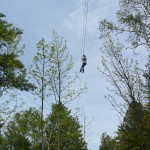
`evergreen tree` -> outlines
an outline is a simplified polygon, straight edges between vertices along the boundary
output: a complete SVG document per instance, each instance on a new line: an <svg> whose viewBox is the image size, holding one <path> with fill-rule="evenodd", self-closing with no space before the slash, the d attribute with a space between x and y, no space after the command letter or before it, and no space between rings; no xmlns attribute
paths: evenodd
<svg viewBox="0 0 150 150"><path fill-rule="evenodd" d="M102 134L101 138L101 142L99 150L117 150L116 147L116 142L113 138L106 134L106 132Z"/></svg>
<svg viewBox="0 0 150 150"><path fill-rule="evenodd" d="M47 118L46 119L46 135L47 139L46 141L48 148L48 150L57 150L57 144L58 138L57 134L58 130L58 125L61 133L60 136L61 141L60 144L61 150L87 150L87 145L85 141L84 140L82 133L81 126L77 117L73 117L71 114L71 110L70 110L61 103L59 104L54 104L52 106L52 111L51 115ZM59 105L60 109L59 115L60 113L60 120L59 124L57 123L58 109L58 105Z"/></svg>
<svg viewBox="0 0 150 150"><path fill-rule="evenodd" d="M1 99L0 104L0 128L4 126L3 125L9 117L14 111L17 107L16 105L15 108L11 110L9 108L9 104L11 100L11 99L6 101L2 99L2 96L4 92L8 92L8 90L17 89L24 91L34 90L36 87L31 83L29 81L26 77L27 76L26 71L26 69L23 63L19 58L19 57L23 52L24 45L23 47L18 46L21 40L21 38L22 30L16 27L4 20L4 15L0 13L0 95ZM14 96L13 94L12 98Z"/></svg>
<svg viewBox="0 0 150 150"><path fill-rule="evenodd" d="M146 80L145 89L146 95L147 95L146 99L147 99L149 104L148 105L150 105L150 54L149 56L148 63L144 66L146 66L146 70L144 72L144 76ZM150 106L149 106L149 107L150 107Z"/></svg>
<svg viewBox="0 0 150 150"><path fill-rule="evenodd" d="M16 40L18 36L19 37L23 32L20 28L14 27L13 24L8 23L5 19L4 21L5 15L1 13L0 14L0 48L5 47L10 44L14 43L15 42L15 38Z"/></svg>
<svg viewBox="0 0 150 150"><path fill-rule="evenodd" d="M35 86L29 82L26 78L26 71L25 67L21 61L20 62L19 57L23 52L23 50L24 46L20 48L19 45L21 38L22 30L13 26L13 25L8 23L7 21L3 20L4 15L0 13L0 96L2 96L3 92L7 90L8 89L14 88L26 91L33 90L34 90Z"/></svg>
<svg viewBox="0 0 150 150"><path fill-rule="evenodd" d="M132 102L129 107L124 118L123 123L121 123L117 132L118 136L117 135L118 142L120 149L125 150L133 149L140 150L149 150L150 145L149 140L150 142L150 112L145 109L142 105L141 103L136 102Z"/></svg>

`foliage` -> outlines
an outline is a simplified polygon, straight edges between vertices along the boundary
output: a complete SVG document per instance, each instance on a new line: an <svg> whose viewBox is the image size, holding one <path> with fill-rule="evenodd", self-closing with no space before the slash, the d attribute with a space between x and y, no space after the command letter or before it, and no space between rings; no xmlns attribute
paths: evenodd
<svg viewBox="0 0 150 150"><path fill-rule="evenodd" d="M4 131L2 136L3 140L1 140L3 149L9 149L9 148L17 150L40 150L41 148L41 132L40 134L41 128L41 124L40 122L41 118L40 111L34 108L30 108L29 110L26 110L15 114L11 121L10 120ZM80 125L77 117L73 117L71 114L71 110L70 110L61 103L60 115L61 119L59 124L61 132L61 149L70 150L78 149L79 150L87 150L87 146L85 141L84 141ZM57 134L58 130L57 117L58 113L57 109L58 105L53 103L52 108L52 113L47 117L43 123L45 132L44 137L45 143L44 145L45 149L53 150L57 149L57 138L58 138Z"/></svg>
<svg viewBox="0 0 150 150"><path fill-rule="evenodd" d="M150 112L143 107L140 103L136 102L132 102L129 107L124 118L123 122L119 127L118 132L117 130L118 136L117 138L119 142L118 143L120 147L123 150L133 149L142 150L148 150L150 146L149 142L150 140Z"/></svg>
<svg viewBox="0 0 150 150"><path fill-rule="evenodd" d="M75 84L78 78L77 73L72 73L73 66L73 62L72 57L69 53L68 47L67 46L67 42L61 37L56 33L54 31L53 36L53 40L51 43L51 51L50 55L51 61L50 59L51 71L51 79L52 79L50 84L51 84L52 93L54 94L56 102L59 103L60 101L64 103L68 103L68 102L73 100L83 92L85 91L86 87L80 88L79 91L75 90L73 87Z"/></svg>
<svg viewBox="0 0 150 150"><path fill-rule="evenodd" d="M22 31L18 28L12 26L14 25L8 23L7 21L1 19L5 15L1 14L0 15L0 96L2 96L4 90L5 91L8 89L14 88L27 91L35 89L35 86L29 82L26 78L26 71L25 67L21 61L19 59L19 55L23 52L23 48L25 47L19 48L19 45L21 38Z"/></svg>
<svg viewBox="0 0 150 150"><path fill-rule="evenodd" d="M78 118L71 115L71 111L61 103L59 105L57 104L53 104L52 107L52 112L50 116L46 119L47 124L46 125L46 132L47 142L46 142L49 148L49 150L57 150L57 144L58 138L57 134L58 130L58 125L60 129L60 144L61 150L76 150L74 149L81 150L87 150L87 146L85 141L84 141L81 129ZM59 113L61 118L59 124L57 124L58 108L59 106L60 108Z"/></svg>
<svg viewBox="0 0 150 150"><path fill-rule="evenodd" d="M13 24L11 24L4 20L4 15L0 13L0 96L2 99L2 95L9 90L18 89L22 91L26 91L33 90L36 88L34 84L30 83L28 79L26 78L27 74L26 73L26 69L24 65L20 59L19 60L19 56L23 53L23 50L24 46L20 47L19 42L20 44L21 38L22 30L18 28L13 26ZM12 110L11 111L7 109L11 100L11 97L9 101L9 98L7 101L3 100L1 100L0 115L0 128L3 127L3 126L6 121L16 108ZM7 117L2 119L3 114L7 115Z"/></svg>
<svg viewBox="0 0 150 150"><path fill-rule="evenodd" d="M108 89L116 95L114 97L111 92L107 97L110 101L115 109L120 113L123 118L123 122L119 126L117 133L117 135L114 139L117 147L114 149L119 150L148 150L150 146L149 144L150 138L150 124L149 89L149 61L146 65L147 69L144 73L144 77L146 78L146 86L143 80L141 68L140 70L138 63L125 57L125 47L120 44L114 44L114 41L110 38L110 34L120 35L124 38L125 36L131 45L131 46L126 48L134 49L138 48L140 46L145 46L148 50L150 47L150 40L149 36L150 28L149 23L150 11L150 1L146 0L120 0L120 10L117 11L117 24L106 20L101 21L99 28L101 33L100 37L104 39L105 43L102 49L103 56L102 59L102 63L104 68L105 69L101 71L106 78L112 83L112 89ZM109 150L111 146L107 146Z"/></svg>
<svg viewBox="0 0 150 150"><path fill-rule="evenodd" d="M149 105L150 103L150 54L149 56L148 63L144 66L146 66L146 70L144 71L144 75L143 76L145 77L146 81L145 88L145 92L147 95L147 97L146 97L148 101Z"/></svg>
<svg viewBox="0 0 150 150"><path fill-rule="evenodd" d="M17 54L11 53L6 54L6 53L4 54L0 54L0 87L1 91L0 96L2 96L2 92L6 90L4 89L9 89L14 88L22 90L20 91L25 91L34 90L35 86L33 84L29 83L27 79L26 78L26 70L22 62L17 58Z"/></svg>
<svg viewBox="0 0 150 150"><path fill-rule="evenodd" d="M57 137L58 142L57 143L57 149L60 150L61 146L61 130L60 126L61 122L61 103L64 104L70 102L80 95L81 93L85 91L86 87L80 88L78 91L73 88L72 88L75 84L77 80L77 74L73 75L70 75L71 71L73 67L73 63L72 58L69 54L69 52L65 41L58 35L54 31L53 36L53 40L51 43L51 51L50 55L51 61L50 59L51 69L51 83L50 83L53 95L57 105L57 122L58 128Z"/></svg>
<svg viewBox="0 0 150 150"><path fill-rule="evenodd" d="M101 143L99 149L100 150L116 150L116 142L113 138L106 134L106 132L102 134L101 137Z"/></svg>
<svg viewBox="0 0 150 150"><path fill-rule="evenodd" d="M137 102L131 102L130 106L129 104L128 110L127 110L122 123L118 126L116 137L112 138L108 135L105 133L102 134L101 141L100 150L142 150L149 150L150 144L149 145L150 137L150 111L145 107L143 107L141 103Z"/></svg>
<svg viewBox="0 0 150 150"><path fill-rule="evenodd" d="M15 39L17 39L17 37L21 35L23 31L22 30L18 28L13 26L14 25L9 23L5 20L4 19L5 15L1 13L0 14L0 48L2 48L2 46L6 46L15 42Z"/></svg>
<svg viewBox="0 0 150 150"><path fill-rule="evenodd" d="M53 32L53 38L52 42L47 44L44 39L40 40L37 45L37 53L35 57L34 58L34 63L31 67L31 69L30 73L35 80L36 82L37 88L34 92L34 94L38 96L40 99L42 103L41 110L41 119L42 139L42 149L44 149L44 137L43 135L45 134L43 128L43 113L44 103L46 102L50 104L51 102L46 100L51 96L51 100L55 100L57 104L63 102L64 104L71 101L77 97L77 96L83 92L84 88L82 88L78 91L74 90L72 87L75 83L77 79L77 75L73 76L73 74L71 78L70 73L73 67L73 63L72 58L69 54L69 52L67 46L66 41L61 38L57 33ZM58 140L60 140L60 132L58 129ZM59 124L60 119L58 114L57 123ZM58 148L60 145L59 143Z"/></svg>
<svg viewBox="0 0 150 150"><path fill-rule="evenodd" d="M108 36L105 43L103 48L101 49L102 53L102 62L103 68L100 69L101 72L112 85L114 87L111 89L107 89L112 93L105 97L112 103L112 104L117 111L122 115L123 115L126 110L125 106L127 106L133 101L142 102L144 99L143 86L143 82L141 76L142 76L142 72L140 68L138 67L138 63L132 59L130 59L124 58L123 48L124 48L120 43L116 43L112 40L110 36ZM120 101L115 100L117 97L122 99L120 99ZM115 97L112 95L115 94Z"/></svg>
<svg viewBox="0 0 150 150"><path fill-rule="evenodd" d="M4 133L5 141L8 141L4 143L3 146L5 146L5 147L17 150L37 149L40 149L40 139L39 141L40 133L40 112L34 108L30 108L29 110L24 111L20 113L16 113L12 119L8 124Z"/></svg>
<svg viewBox="0 0 150 150"><path fill-rule="evenodd" d="M41 100L42 98L43 95L45 100L50 94L45 93L47 91L45 90L49 90L48 87L50 83L50 77L49 79L50 70L49 72L50 68L49 64L50 58L49 45L45 43L45 40L44 39L40 40L37 44L37 52L35 56L34 55L33 65L31 65L30 69L30 73L32 77L35 81L35 83L37 87L37 90L36 88L33 94L37 95ZM45 92L43 93L41 92Z"/></svg>
<svg viewBox="0 0 150 150"><path fill-rule="evenodd" d="M43 121L44 105L44 101L51 95L50 88L51 79L49 75L50 75L50 70L51 68L49 64L51 58L50 57L50 49L49 45L45 43L44 38L37 43L37 52L35 57L34 55L33 65L31 65L30 72L30 73L32 77L35 81L37 88L34 92L34 95L38 96L39 99L40 97L41 103L41 132L42 146L42 150L44 149L44 130Z"/></svg>
<svg viewBox="0 0 150 150"><path fill-rule="evenodd" d="M119 9L116 13L117 17L117 26L115 23L105 20L101 21L100 24L99 28L101 33L101 37L105 36L105 33L113 31L118 34L127 33L128 33L128 41L130 41L131 45L130 49L131 48L135 48L134 49L141 45L143 45L147 47L148 48L150 48L150 37L149 39L150 31L150 25L149 27L150 19L149 21L150 13L150 1L148 0L121 0L119 1L120 11Z"/></svg>

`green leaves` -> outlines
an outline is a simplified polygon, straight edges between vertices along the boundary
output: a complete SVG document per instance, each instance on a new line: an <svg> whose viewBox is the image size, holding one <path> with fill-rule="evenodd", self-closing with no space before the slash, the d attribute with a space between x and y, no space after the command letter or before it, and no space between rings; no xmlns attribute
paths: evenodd
<svg viewBox="0 0 150 150"><path fill-rule="evenodd" d="M22 30L18 28L14 27L13 26L13 25L2 19L6 16L1 13L0 14L0 41L1 45L0 43L0 49L2 46L6 46L8 43L8 45L14 42L17 37L22 34Z"/></svg>
<svg viewBox="0 0 150 150"><path fill-rule="evenodd" d="M51 103L50 99L54 100L55 101L57 105L58 103L57 107L64 107L60 105L62 105L73 100L74 99L86 89L84 88L83 88L78 91L72 88L75 83L77 79L76 73L72 78L70 74L70 73L73 67L73 63L72 58L69 54L67 47L66 41L63 40L57 33L53 32L53 39L51 43L46 43L44 39L41 39L37 44L37 52L35 57L34 58L33 63L34 63L31 67L30 73L35 81L37 88L34 92L34 94L40 98L42 104L41 109L41 125L42 133L41 137L42 141L42 145L44 145L44 129L43 118L44 106L45 102ZM61 143L57 141L59 141L64 140L65 136L70 135L68 136L73 136L68 132L72 132L71 131L65 132L67 131L61 131L62 129L61 130L62 122L64 125L65 121L63 121L63 119L67 119L66 121L68 122L67 116L61 110L57 110L57 114L60 114L60 116L55 114L54 123L53 120L50 124L50 130L52 127L52 126L57 124L58 131L55 131L55 135L53 140L56 142L52 143L54 149L56 149L56 147L59 149L55 143ZM67 126L63 126L66 130L69 125L68 123ZM68 138L65 142L66 147L68 146L67 142ZM61 132L64 132L62 137L60 137ZM50 131L49 136L51 137L52 135L51 131ZM49 138L49 145L51 140ZM70 141L73 138L69 138ZM48 129L45 130L48 132ZM65 118L63 118L63 114ZM79 148L74 148L77 149Z"/></svg>
<svg viewBox="0 0 150 150"><path fill-rule="evenodd" d="M132 102L128 108L128 109L124 118L124 120L122 124L119 127L117 134L118 134L118 138L120 142L120 146L125 145L126 145L125 150L132 149L141 149L148 150L150 145L149 146L150 135L149 137L150 126L148 117L149 119L150 117L150 112L147 111L141 104L136 102ZM149 124L148 126L146 125Z"/></svg>
<svg viewBox="0 0 150 150"><path fill-rule="evenodd" d="M40 147L39 138L40 140L40 112L37 110L33 108L29 108L31 109L18 113L16 113L12 120L12 121L9 122L4 133L5 136L4 137L7 142L4 144L8 147L9 146L13 149L19 150L36 149L36 148L39 149Z"/></svg>
<svg viewBox="0 0 150 150"><path fill-rule="evenodd" d="M34 90L35 88L35 86L33 84L29 83L27 79L24 78L26 78L25 73L26 75L26 71L22 62L19 60L17 55L13 53L7 54L3 53L5 54L0 54L0 88L16 88L22 90L28 91L30 90ZM2 96L2 93L1 94Z"/></svg>
<svg viewBox="0 0 150 150"><path fill-rule="evenodd" d="M100 144L99 150L119 150L117 148L117 144L115 140L113 138L106 134L106 132L102 134L101 137L101 146Z"/></svg>
<svg viewBox="0 0 150 150"><path fill-rule="evenodd" d="M29 109L15 114L11 121L9 121L4 133L3 138L3 146L7 147L9 146L13 149L19 149L17 150L24 149L22 150L29 149L41 149L41 143L40 139L41 129L41 125L40 121L41 119L40 115L40 111L34 108L29 108ZM60 118L61 118L59 126L61 131L61 149L64 150L87 150L87 145L83 138L83 136L81 132L81 127L79 123L78 119L75 115L74 118L71 114L71 110L70 110L61 103L59 106L60 110L59 112L60 114ZM57 138L58 126L57 121L58 109L58 105L53 103L52 107L52 111L50 115L44 120L43 119L44 131L45 148L50 150L57 149L57 142L58 136Z"/></svg>
<svg viewBox="0 0 150 150"><path fill-rule="evenodd" d="M127 104L131 102L132 100L135 101L141 102L144 101L144 94L143 92L144 88L142 86L143 81L142 78L142 71L139 67L138 63L135 60L124 57L125 55L124 47L119 42L115 43L116 42L112 40L110 36L108 36L105 43L104 44L103 48L101 49L102 53L102 61L103 69L101 66L100 70L101 72L107 80L108 81L112 84L113 88L110 90L109 91L116 96L120 97L123 101L122 103ZM114 103L114 97L108 96L108 98L113 104L115 107L117 102ZM120 109L120 104L117 104L118 108ZM123 107L122 110L124 110Z"/></svg>
<svg viewBox="0 0 150 150"><path fill-rule="evenodd" d="M13 25L8 23L7 21L3 20L4 15L2 14L0 14L0 51L1 49L0 58L0 96L2 96L4 90L5 91L8 89L14 88L19 89L22 91L27 91L36 89L35 88L35 86L29 82L26 78L26 71L25 67L21 61L19 59L20 54L22 54L24 46L20 48L18 46L21 39L22 30L16 27L13 27Z"/></svg>
<svg viewBox="0 0 150 150"><path fill-rule="evenodd" d="M134 1L128 0L120 0L119 4L120 8L116 13L117 20L117 24L116 25L113 23L109 21L105 20L101 21L99 26L100 32L100 37L104 38L106 37L108 32L114 33L119 36L119 38L123 36L121 35L125 35L125 41L126 39L130 42L131 46L129 46L130 48L135 49L140 46L142 45L149 49L150 47L150 42L149 38L150 30L149 22L150 24L149 17L150 1L144 1L138 0Z"/></svg>
<svg viewBox="0 0 150 150"><path fill-rule="evenodd" d="M114 138L112 138L108 135L105 134L107 133L102 134L101 141L100 150L131 150L137 149L138 150L144 149L142 150L149 150L150 143L149 145L150 137L150 112L146 110L147 109L140 104L142 103L132 102L129 106L127 110L124 118L122 122L118 127L118 129Z"/></svg>
<svg viewBox="0 0 150 150"><path fill-rule="evenodd" d="M105 42L101 50L102 54L102 60L103 70L101 66L101 71L105 78L112 83L112 88L108 89L110 93L106 98L109 100L114 108L119 114L123 119L117 131L116 137L112 138L105 134L102 135L102 139L101 143L100 150L107 150L111 149L120 150L148 150L150 146L149 142L150 140L150 124L149 120L150 116L149 105L149 61L147 65L147 69L144 74L146 78L146 91L144 86L145 82L142 77L143 73L139 66L138 62L130 58L129 54L126 53L126 49L135 49L141 46L148 49L150 48L150 37L149 39L150 31L150 25L149 15L150 5L150 1L143 0L120 0L119 3L120 9L116 12L117 22L115 25L113 22L105 20L101 21L99 26L100 32L100 37L105 40ZM114 38L118 37L126 41L126 38L129 44L129 46L126 42L124 47L118 41L115 45L115 41L110 38L110 34L116 36L111 36Z"/></svg>
<svg viewBox="0 0 150 150"><path fill-rule="evenodd" d="M83 150L87 150L87 146L85 140L84 142L83 136L81 132L81 127L78 121L77 117L73 117L71 114L71 110L70 110L61 103L59 104L53 104L52 107L52 114L47 118L46 119L47 125L46 123L47 142L49 146L50 150L55 149L56 149L57 145L57 138L58 140L57 134L58 126L59 124L60 132L60 139L61 149L64 150L76 150L74 149ZM60 121L58 125L57 123L57 119L59 113L60 115L61 120ZM51 138L47 138L51 136Z"/></svg>

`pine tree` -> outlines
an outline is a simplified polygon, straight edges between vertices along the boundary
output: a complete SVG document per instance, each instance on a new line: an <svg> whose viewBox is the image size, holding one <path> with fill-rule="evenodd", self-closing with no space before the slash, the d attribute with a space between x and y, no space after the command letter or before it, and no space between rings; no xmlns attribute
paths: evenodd
<svg viewBox="0 0 150 150"><path fill-rule="evenodd" d="M14 109L9 109L9 104L11 100L12 102L11 98L6 100L6 102L2 97L5 92L8 96L8 93L7 92L14 89L17 89L21 91L26 91L33 90L36 88L34 84L30 83L26 76L27 76L26 71L26 69L23 63L19 58L23 53L24 46L20 47L21 36L23 32L22 31L22 30L18 28L13 26L14 25L9 23L5 20L4 19L5 15L4 15L0 13L0 99L1 97L0 106L0 129L2 128L6 121L18 106L14 106ZM14 96L15 95L11 96L14 97Z"/></svg>
<svg viewBox="0 0 150 150"><path fill-rule="evenodd" d="M46 118L46 123L47 121L46 128L46 133L48 150L57 150L57 142L58 138L57 134L58 130L58 126L59 126L60 132L61 133L60 136L61 141L60 144L61 150L87 150L87 145L85 141L84 140L82 133L81 126L79 123L78 117L75 117L71 115L71 110L70 110L61 103L59 104L54 104L52 106L52 112L48 118ZM60 116L60 120L59 124L57 123L58 109L58 105L59 105L60 109L60 113L59 111Z"/></svg>
<svg viewBox="0 0 150 150"><path fill-rule="evenodd" d="M118 136L117 138L119 141L119 145L122 150L134 149L141 150L149 150L150 144L149 145L150 137L150 112L145 109L142 105L141 103L136 102L132 102L129 107L124 118L123 123L121 123L117 132Z"/></svg>

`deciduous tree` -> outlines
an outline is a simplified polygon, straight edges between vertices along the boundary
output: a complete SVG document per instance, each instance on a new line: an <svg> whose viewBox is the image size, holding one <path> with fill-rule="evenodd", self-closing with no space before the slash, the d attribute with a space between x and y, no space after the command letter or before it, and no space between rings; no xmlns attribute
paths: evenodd
<svg viewBox="0 0 150 150"><path fill-rule="evenodd" d="M11 121L8 124L5 130L4 135L6 141L3 146L7 147L7 149L23 150L32 149L40 149L41 145L40 138L40 112L34 108L30 108L29 110L26 110L15 114Z"/></svg>
<svg viewBox="0 0 150 150"><path fill-rule="evenodd" d="M100 24L99 28L101 33L101 37L105 36L105 33L114 31L117 35L124 34L122 33L128 33L128 37L127 34L125 36L128 41L130 41L131 45L131 47L129 47L134 49L142 45L149 49L150 47L150 5L150 1L148 0L119 0L119 4L120 8L116 13L117 17L117 23L105 20L101 21Z"/></svg>

